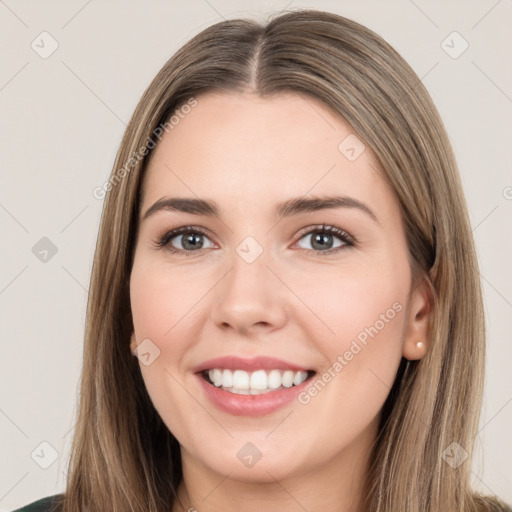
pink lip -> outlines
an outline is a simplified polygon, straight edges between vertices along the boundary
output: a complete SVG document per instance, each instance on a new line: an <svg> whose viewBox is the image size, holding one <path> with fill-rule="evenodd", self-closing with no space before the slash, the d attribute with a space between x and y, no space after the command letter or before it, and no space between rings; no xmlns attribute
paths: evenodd
<svg viewBox="0 0 512 512"><path fill-rule="evenodd" d="M241 416L260 416L274 412L292 402L303 389L310 384L309 379L297 386L281 389L258 395L241 395L228 392L214 386L204 378L203 372L212 369L221 369L244 370L250 372L258 370L269 370L273 369L299 371L308 371L308 368L276 358L261 356L248 359L235 356L225 356L206 361L192 369L198 379L208 399L219 409L232 415Z"/></svg>
<svg viewBox="0 0 512 512"><path fill-rule="evenodd" d="M249 359L246 359L235 356L226 356L208 360L192 369L195 374L206 370L218 368L219 369L238 369L248 371L280 369L283 370L304 371L308 371L308 369L299 365L271 357L261 356Z"/></svg>
<svg viewBox="0 0 512 512"><path fill-rule="evenodd" d="M302 391L311 384L309 378L299 385L258 395L246 395L234 394L216 387L205 380L201 373L196 373L196 377L198 378L207 398L219 409L232 415L239 416L262 416L276 411L291 403L297 396Z"/></svg>

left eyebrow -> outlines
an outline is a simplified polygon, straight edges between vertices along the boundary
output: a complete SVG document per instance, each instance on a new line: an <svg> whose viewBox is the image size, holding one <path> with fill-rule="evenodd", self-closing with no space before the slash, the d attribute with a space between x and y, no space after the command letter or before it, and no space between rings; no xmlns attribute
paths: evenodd
<svg viewBox="0 0 512 512"><path fill-rule="evenodd" d="M317 211L326 209L345 208L356 208L364 212L371 217L374 221L378 222L377 218L370 208L362 202L354 198L346 196L326 196L322 197L294 198L278 204L274 210L274 215L279 219L299 214ZM220 217L220 209L214 201L194 198L164 198L160 199L147 209L142 218L143 221L153 214L161 210L176 211L211 217Z"/></svg>
<svg viewBox="0 0 512 512"><path fill-rule="evenodd" d="M277 205L275 211L276 217L281 218L302 213L314 212L319 210L341 208L357 208L369 215L375 222L378 222L377 217L367 205L360 201L354 198L346 196L322 196L324 197L295 198L284 202Z"/></svg>

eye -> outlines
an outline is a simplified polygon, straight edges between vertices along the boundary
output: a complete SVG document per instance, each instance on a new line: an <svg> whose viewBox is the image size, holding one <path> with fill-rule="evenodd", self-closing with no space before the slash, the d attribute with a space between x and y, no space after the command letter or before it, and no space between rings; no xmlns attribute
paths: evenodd
<svg viewBox="0 0 512 512"><path fill-rule="evenodd" d="M194 252L198 252L202 249L212 248L213 244L209 239L204 231L198 227L184 226L165 233L162 237L154 242L154 246L158 248L166 247L171 253L181 253L187 255L187 256Z"/></svg>
<svg viewBox="0 0 512 512"><path fill-rule="evenodd" d="M331 254L336 253L345 248L354 245L354 241L353 237L341 229L334 226L321 225L309 230L302 235L298 243L299 247L305 249L310 252L325 254ZM307 247L308 243L312 248Z"/></svg>
<svg viewBox="0 0 512 512"><path fill-rule="evenodd" d="M346 248L354 245L355 241L353 237L343 230L334 226L319 225L319 226L310 227L303 231L297 244L301 248L310 253L319 254L334 254ZM163 236L153 242L155 248L165 248L172 253L181 254L188 256L198 253L203 249L210 249L215 246L208 237L207 232L201 228L192 226L184 226L166 232ZM308 243L311 244L312 249L307 247Z"/></svg>

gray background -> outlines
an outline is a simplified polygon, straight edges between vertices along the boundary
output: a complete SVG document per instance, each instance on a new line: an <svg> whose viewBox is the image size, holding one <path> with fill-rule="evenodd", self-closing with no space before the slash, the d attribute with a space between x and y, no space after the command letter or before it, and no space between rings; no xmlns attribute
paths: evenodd
<svg viewBox="0 0 512 512"><path fill-rule="evenodd" d="M91 192L107 181L125 125L146 86L171 54L198 31L224 18L251 17L263 20L273 11L309 7L333 11L365 24L388 40L410 63L431 93L449 132L457 156L479 254L488 325L489 346L484 407L473 470L474 485L483 492L497 494L512 503L512 459L509 439L512 423L512 392L510 323L512 303L512 225L511 127L512 100L511 33L512 0L431 2L426 0L307 2L295 0L253 2L220 0L158 1L51 1L39 2L0 0L0 254L0 304L2 333L0 367L0 511L7 511L43 496L62 491L72 435L81 362L87 288L102 204ZM49 52L55 39L59 47L48 57Z"/></svg>

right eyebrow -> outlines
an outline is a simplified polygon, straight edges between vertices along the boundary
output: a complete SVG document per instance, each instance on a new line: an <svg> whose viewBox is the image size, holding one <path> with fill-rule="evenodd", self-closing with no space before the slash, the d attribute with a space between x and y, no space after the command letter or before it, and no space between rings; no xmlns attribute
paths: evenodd
<svg viewBox="0 0 512 512"><path fill-rule="evenodd" d="M166 198L164 197L155 202L143 215L142 220L146 219L153 214L159 211L165 210L170 211L177 211L199 215L212 216L219 217L219 210L215 202L203 199L187 198Z"/></svg>

